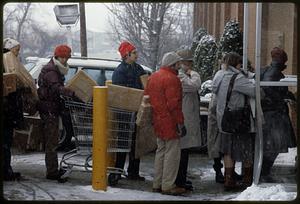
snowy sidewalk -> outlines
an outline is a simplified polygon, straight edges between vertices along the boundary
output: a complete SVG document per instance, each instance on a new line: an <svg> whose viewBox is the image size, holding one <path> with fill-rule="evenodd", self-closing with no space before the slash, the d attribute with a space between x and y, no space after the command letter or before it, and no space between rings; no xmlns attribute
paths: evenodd
<svg viewBox="0 0 300 204"><path fill-rule="evenodd" d="M19 182L3 182L4 197L9 200L204 200L282 200L292 200L296 198L296 192L291 192L285 188L286 184L270 184L266 185L252 186L243 192L235 193L224 192L222 184L215 183L214 178L214 171L212 167L213 162L207 158L207 155L195 153L191 154L189 162L189 170L188 179L192 181L195 189L192 193L186 196L169 196L151 192L152 188L153 172L154 154L151 154L141 159L140 171L142 176L146 177L146 182L136 181L130 181L125 178L121 179L116 187L108 187L106 192L93 190L91 184L92 175L88 172L73 171L70 176L68 182L61 184L56 181L52 181L45 179L44 153L27 153L29 154L14 155L12 159L12 165L15 170L21 172L25 179ZM279 165L287 164L287 166L291 166L293 162L290 158L295 157L296 149L292 149L288 154L281 155L276 161ZM237 172L240 173L240 163L237 163ZM61 158L61 152L58 157Z"/></svg>

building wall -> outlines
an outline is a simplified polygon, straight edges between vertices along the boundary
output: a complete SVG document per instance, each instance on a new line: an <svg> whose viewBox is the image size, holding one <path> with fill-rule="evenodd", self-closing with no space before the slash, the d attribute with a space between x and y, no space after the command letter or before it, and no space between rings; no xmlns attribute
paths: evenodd
<svg viewBox="0 0 300 204"><path fill-rule="evenodd" d="M262 10L262 39L261 62L262 66L266 65L270 63L270 52L273 47L277 46L282 48L287 52L289 60L287 64L288 66L284 74L297 74L297 67L298 63L297 58L297 13L296 6L292 3L263 3ZM209 34L213 35L218 41L222 33L225 25L229 20L234 19L239 21L241 30L243 30L243 3L195 3L194 10L194 31L197 31L201 27L206 28ZM254 67L255 61L255 41L256 19L256 3L249 3L249 24L248 31L249 29L248 38L248 57Z"/></svg>

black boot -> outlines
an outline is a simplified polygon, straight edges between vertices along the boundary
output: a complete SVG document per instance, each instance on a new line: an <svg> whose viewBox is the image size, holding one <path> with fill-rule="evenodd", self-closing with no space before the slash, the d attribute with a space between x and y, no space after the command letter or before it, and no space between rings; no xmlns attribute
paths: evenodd
<svg viewBox="0 0 300 204"><path fill-rule="evenodd" d="M224 177L222 173L221 168L223 167L222 163L221 166L219 165L214 164L213 167L216 173L215 178L216 183L222 183L223 185L224 181Z"/></svg>

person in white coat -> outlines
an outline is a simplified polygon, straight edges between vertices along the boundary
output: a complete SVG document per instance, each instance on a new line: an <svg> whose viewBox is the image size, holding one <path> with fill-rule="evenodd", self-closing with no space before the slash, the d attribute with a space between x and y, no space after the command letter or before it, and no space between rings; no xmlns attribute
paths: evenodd
<svg viewBox="0 0 300 204"><path fill-rule="evenodd" d="M178 77L180 78L182 84L183 94L183 99L182 108L184 116L184 124L187 130L186 136L180 139L181 155L180 164L176 181L176 185L184 188L187 190L194 190L191 182L187 180L187 174L189 154L189 149L192 147L201 147L201 140L200 117L200 100L198 92L201 86L201 81L200 76L197 72L192 70L193 64L193 58L192 51L188 49L183 49L176 52L182 59L182 68L180 69Z"/></svg>

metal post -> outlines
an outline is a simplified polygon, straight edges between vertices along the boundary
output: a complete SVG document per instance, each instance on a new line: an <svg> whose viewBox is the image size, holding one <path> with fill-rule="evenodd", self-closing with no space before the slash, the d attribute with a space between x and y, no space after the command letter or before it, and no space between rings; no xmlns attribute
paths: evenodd
<svg viewBox="0 0 300 204"><path fill-rule="evenodd" d="M248 3L244 3L244 21L243 38L243 68L244 70L248 70L247 64L248 60L247 61L248 57L248 49L247 51L248 47Z"/></svg>
<svg viewBox="0 0 300 204"><path fill-rule="evenodd" d="M106 86L95 86L93 90L93 144L92 153L93 151L92 158L93 162L92 167L93 165L92 172L92 188L95 190L102 190L107 191L107 178L106 174L107 162L107 123L108 125L107 118L107 99L108 91Z"/></svg>
<svg viewBox="0 0 300 204"><path fill-rule="evenodd" d="M72 39L72 35L71 26L68 26L66 27L68 32L67 41L68 45L72 50L73 53Z"/></svg>
<svg viewBox="0 0 300 204"><path fill-rule="evenodd" d="M262 111L261 106L260 85L260 78L261 56L261 25L262 7L262 3L257 3L256 10L256 42L255 63L255 70L256 92L256 128L257 126L255 141L255 145L254 166L254 184L258 184L261 171L263 152L263 143L262 122Z"/></svg>

